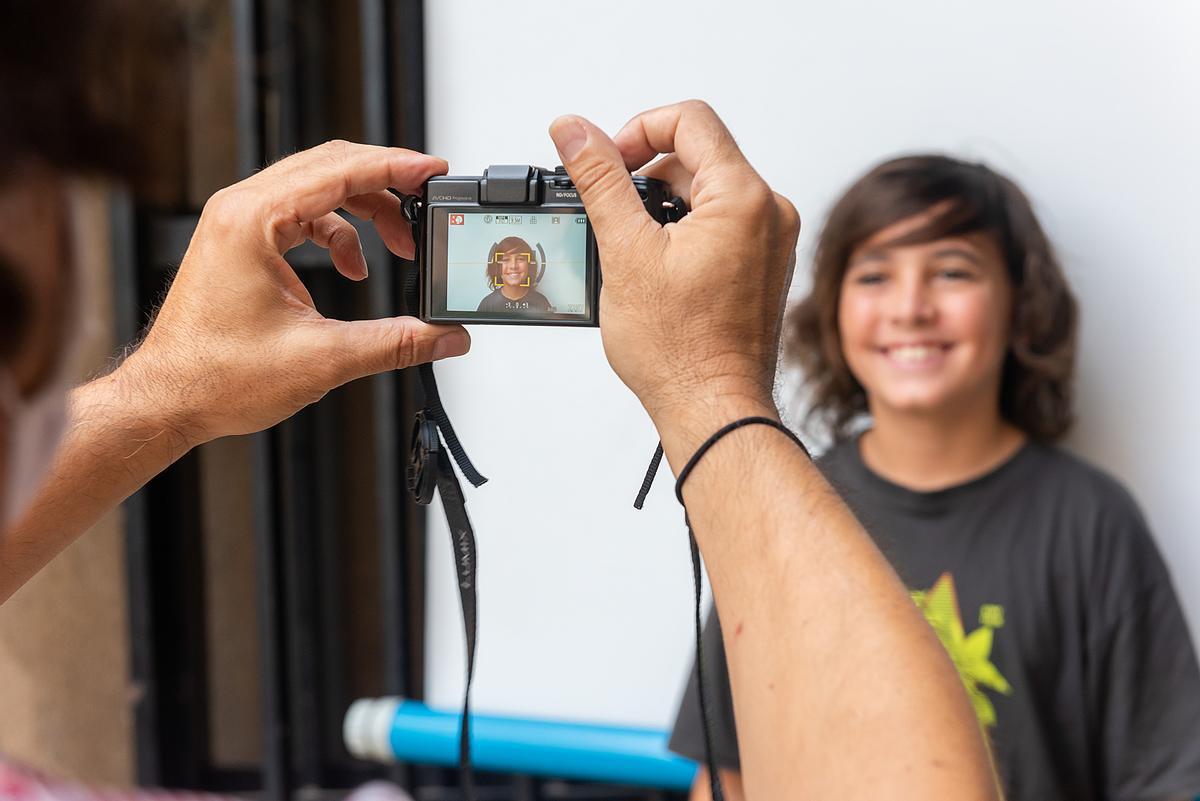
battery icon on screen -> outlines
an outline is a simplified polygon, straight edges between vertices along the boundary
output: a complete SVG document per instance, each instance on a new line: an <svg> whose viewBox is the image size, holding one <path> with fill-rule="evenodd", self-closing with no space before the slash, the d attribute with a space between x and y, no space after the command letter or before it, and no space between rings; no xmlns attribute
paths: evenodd
<svg viewBox="0 0 1200 801"><path fill-rule="evenodd" d="M585 224L588 218L584 217L576 217L574 221L578 224Z"/></svg>

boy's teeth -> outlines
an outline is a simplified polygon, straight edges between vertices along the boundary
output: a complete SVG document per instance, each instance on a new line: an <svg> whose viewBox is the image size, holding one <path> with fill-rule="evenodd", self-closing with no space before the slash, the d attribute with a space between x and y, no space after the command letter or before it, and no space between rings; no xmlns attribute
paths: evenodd
<svg viewBox="0 0 1200 801"><path fill-rule="evenodd" d="M925 360L933 356L937 349L929 346L905 346L903 347L893 348L891 352L894 358L900 361L909 362L916 362Z"/></svg>

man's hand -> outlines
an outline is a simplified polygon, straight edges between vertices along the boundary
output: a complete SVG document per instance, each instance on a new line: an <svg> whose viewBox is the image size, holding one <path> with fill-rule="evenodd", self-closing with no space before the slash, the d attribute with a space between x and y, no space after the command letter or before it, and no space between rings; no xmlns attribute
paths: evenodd
<svg viewBox="0 0 1200 801"><path fill-rule="evenodd" d="M601 328L606 353L614 370L639 398L661 431L680 419L679 410L690 409L723 422L741 414L776 414L772 398L781 322L800 223L792 203L772 191L746 160L723 123L706 103L689 101L636 115L612 140L589 121L571 116L556 119L550 130L564 164L578 188L596 233L604 276L601 304ZM681 222L660 226L647 213L629 175L661 153L671 154L644 170L643 174L666 181L693 209Z"/></svg>
<svg viewBox="0 0 1200 801"><path fill-rule="evenodd" d="M213 196L206 205L182 265L145 341L118 371L143 408L183 436L189 446L226 435L249 433L271 426L324 396L329 390L356 378L467 352L470 337L461 326L432 326L408 317L348 322L324 318L283 254L308 239L329 250L336 269L351 281L365 279L368 270L354 226L334 212L339 208L373 222L390 251L411 259L414 245L398 199L388 188L414 194L430 176L446 172L445 161L410 151L335 141L298 153Z"/></svg>
<svg viewBox="0 0 1200 801"><path fill-rule="evenodd" d="M409 317L347 322L324 318L283 254L308 239L329 249L336 269L351 280L365 279L367 270L355 228L333 211L339 208L373 221L387 247L401 257L413 256L412 233L390 188L415 193L428 177L446 171L443 160L400 149L332 142L290 157L213 196L206 205L186 255L166 299L142 345L116 370L71 392L71 422L51 474L23 519L0 535L0 603L103 515L195 445L221 436L254 432L271 426L354 378L465 353L471 341L460 326L431 326Z"/></svg>

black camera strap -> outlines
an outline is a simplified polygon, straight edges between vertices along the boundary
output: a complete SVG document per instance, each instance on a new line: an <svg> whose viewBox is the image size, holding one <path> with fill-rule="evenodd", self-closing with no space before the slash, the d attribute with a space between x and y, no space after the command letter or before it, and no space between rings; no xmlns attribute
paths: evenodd
<svg viewBox="0 0 1200 801"><path fill-rule="evenodd" d="M417 367L424 398L424 408L416 416L407 473L408 490L417 504L430 504L435 487L440 496L450 535L452 552L463 617L466 651L466 673L459 741L459 769L464 798L470 801L477 799L470 759L470 694L474 672L477 632L477 552L475 534L465 507L465 498L454 468L455 463L473 486L478 487L488 481L475 467L466 453L442 404L432 364L426 363ZM410 312L417 308L417 270L411 270L404 285L404 302Z"/></svg>
<svg viewBox="0 0 1200 801"><path fill-rule="evenodd" d="M437 488L441 497L450 533L463 617L466 648L466 673L460 734L460 771L464 797L470 801L475 799L474 779L470 763L470 740L469 729L470 713L469 700L474 671L477 628L477 606L476 577L477 561L475 536L466 510L462 489L446 451L439 449L437 453Z"/></svg>
<svg viewBox="0 0 1200 801"><path fill-rule="evenodd" d="M464 796L468 801L474 801L476 797L470 758L470 694L474 672L477 632L477 552L475 535L465 505L465 498L450 455L474 486L479 486L488 481L474 467L459 443L437 398L433 370L422 370L422 384L426 386L426 409L417 415L407 476L409 491L418 504L429 504L435 487L441 498L449 533L463 617L466 652L466 671L460 734L459 766Z"/></svg>
<svg viewBox="0 0 1200 801"><path fill-rule="evenodd" d="M709 776L712 801L724 801L723 787L714 754L714 732L711 717L703 645L702 598L702 566L700 552L682 495L685 482L704 455L721 439L732 432L749 425L767 425L783 432L808 456L808 451L799 438L776 419L755 416L739 419L720 428L699 447L680 472L675 489L677 499L684 508L684 518L688 534L694 586L694 618L698 699L705 742L705 761ZM663 459L663 449L660 441L655 451L634 503L636 509L641 510Z"/></svg>

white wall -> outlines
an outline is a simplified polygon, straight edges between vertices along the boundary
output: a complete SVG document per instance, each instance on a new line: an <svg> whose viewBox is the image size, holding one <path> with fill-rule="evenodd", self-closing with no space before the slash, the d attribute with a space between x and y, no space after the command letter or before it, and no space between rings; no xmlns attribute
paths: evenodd
<svg viewBox="0 0 1200 801"><path fill-rule="evenodd" d="M432 0L426 4L430 148L460 173L477 172L491 162L557 164L545 127L558 113L581 113L612 131L639 110L688 97L704 97L719 111L760 173L795 203L808 223L799 248L804 266L829 202L868 165L904 150L939 150L987 161L1024 185L1061 252L1084 309L1078 428L1069 445L1126 481L1144 507L1175 575L1194 633L1200 636L1200 357L1200 261L1196 241L1200 170L1200 12L1194 2L1094 3L1029 0L990 4L914 0L904 3L610 2ZM481 629L475 704L479 710L667 726L690 658L690 572L681 512L670 493L668 474L641 514L629 506L655 439L635 400L606 368L597 332L475 327L472 355L438 368L444 397L466 445L492 483L467 495L480 540ZM462 633L444 526L437 507L431 516L428 690L432 703L451 708L460 702ZM514 433L504 426L513 417L532 421Z"/></svg>

